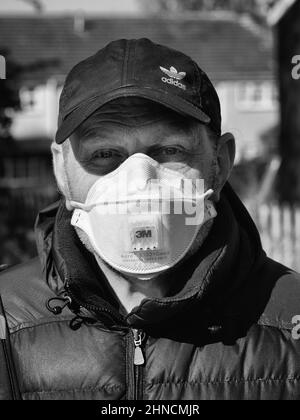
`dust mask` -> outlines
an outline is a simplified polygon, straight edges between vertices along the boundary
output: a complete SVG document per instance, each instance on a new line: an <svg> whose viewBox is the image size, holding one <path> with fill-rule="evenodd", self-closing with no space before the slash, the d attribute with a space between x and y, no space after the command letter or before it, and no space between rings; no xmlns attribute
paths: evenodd
<svg viewBox="0 0 300 420"><path fill-rule="evenodd" d="M100 178L92 186L87 195L85 203L70 202L75 209L70 224L81 229L88 235L90 242L96 253L113 268L125 274L133 276L139 276L163 272L176 264L184 257L191 247L202 225L217 215L212 202L207 199L213 194L212 190L204 191L204 181L184 178L179 172L164 167L147 155L138 153L131 156L114 171Z"/></svg>

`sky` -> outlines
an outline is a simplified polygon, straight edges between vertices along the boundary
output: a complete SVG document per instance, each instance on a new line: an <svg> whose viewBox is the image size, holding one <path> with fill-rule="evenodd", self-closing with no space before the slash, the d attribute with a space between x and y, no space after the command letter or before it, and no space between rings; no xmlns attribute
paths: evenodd
<svg viewBox="0 0 300 420"><path fill-rule="evenodd" d="M42 4L44 5L45 13L55 13L72 12L80 10L88 13L111 14L115 13L124 14L131 14L138 13L140 9L139 5L141 0L41 0ZM22 14L35 13L33 7L29 5L26 1L20 0L0 0L0 15L8 14Z"/></svg>

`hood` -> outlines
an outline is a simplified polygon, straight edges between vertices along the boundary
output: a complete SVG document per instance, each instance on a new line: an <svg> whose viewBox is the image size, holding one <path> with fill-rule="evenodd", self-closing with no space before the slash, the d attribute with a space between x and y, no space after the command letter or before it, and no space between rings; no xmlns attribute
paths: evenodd
<svg viewBox="0 0 300 420"><path fill-rule="evenodd" d="M70 222L72 213L66 210L64 200L56 203L39 213L35 228L38 248L45 280L51 289L56 293L66 290L78 304L88 309L98 318L108 316L114 324L122 323L133 328L140 328L154 336L163 336L182 341L188 342L216 340L220 335L230 341L230 337L242 336L255 320L259 318L269 294L267 289L263 294L258 284L260 280L260 271L266 259L257 230L249 214L229 184L227 183L222 192L220 201L217 205L217 216L210 234L198 252L186 261L170 269L168 273L173 284L180 282L181 289L164 298L146 298L125 317L121 316L118 300L111 287L92 254L83 246Z"/></svg>

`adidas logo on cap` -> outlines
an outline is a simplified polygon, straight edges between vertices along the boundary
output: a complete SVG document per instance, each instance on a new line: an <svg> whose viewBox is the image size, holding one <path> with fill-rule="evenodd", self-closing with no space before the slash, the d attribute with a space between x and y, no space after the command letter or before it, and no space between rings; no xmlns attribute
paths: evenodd
<svg viewBox="0 0 300 420"><path fill-rule="evenodd" d="M165 77L165 76L160 79L165 83L167 83L175 86L181 89L186 90L186 86L182 83L178 81L181 80L186 76L186 73L184 72L178 72L176 68L172 66L171 66L169 70L165 68L160 66L160 69L161 71L169 76L169 78Z"/></svg>

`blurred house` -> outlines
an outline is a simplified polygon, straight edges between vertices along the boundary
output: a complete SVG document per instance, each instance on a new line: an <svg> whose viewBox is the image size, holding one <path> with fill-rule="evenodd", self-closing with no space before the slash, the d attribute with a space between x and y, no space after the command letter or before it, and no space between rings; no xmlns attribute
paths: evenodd
<svg viewBox="0 0 300 420"><path fill-rule="evenodd" d="M277 91L273 74L272 39L271 33L256 26L250 19L238 17L231 13L214 13L191 14L180 18L135 17L127 18L88 17L81 14L61 17L46 16L22 17L0 17L0 46L9 49L13 58L21 64L26 64L41 60L56 60L57 66L37 71L24 77L20 93L23 110L15 115L12 132L16 139L37 138L53 138L56 128L59 95L66 75L73 65L92 54L114 39L147 37L158 43L162 43L183 51L194 58L215 83L222 102L223 120L223 131L233 131L238 141L238 157L248 159L258 156L262 153L260 136L278 123Z"/></svg>

